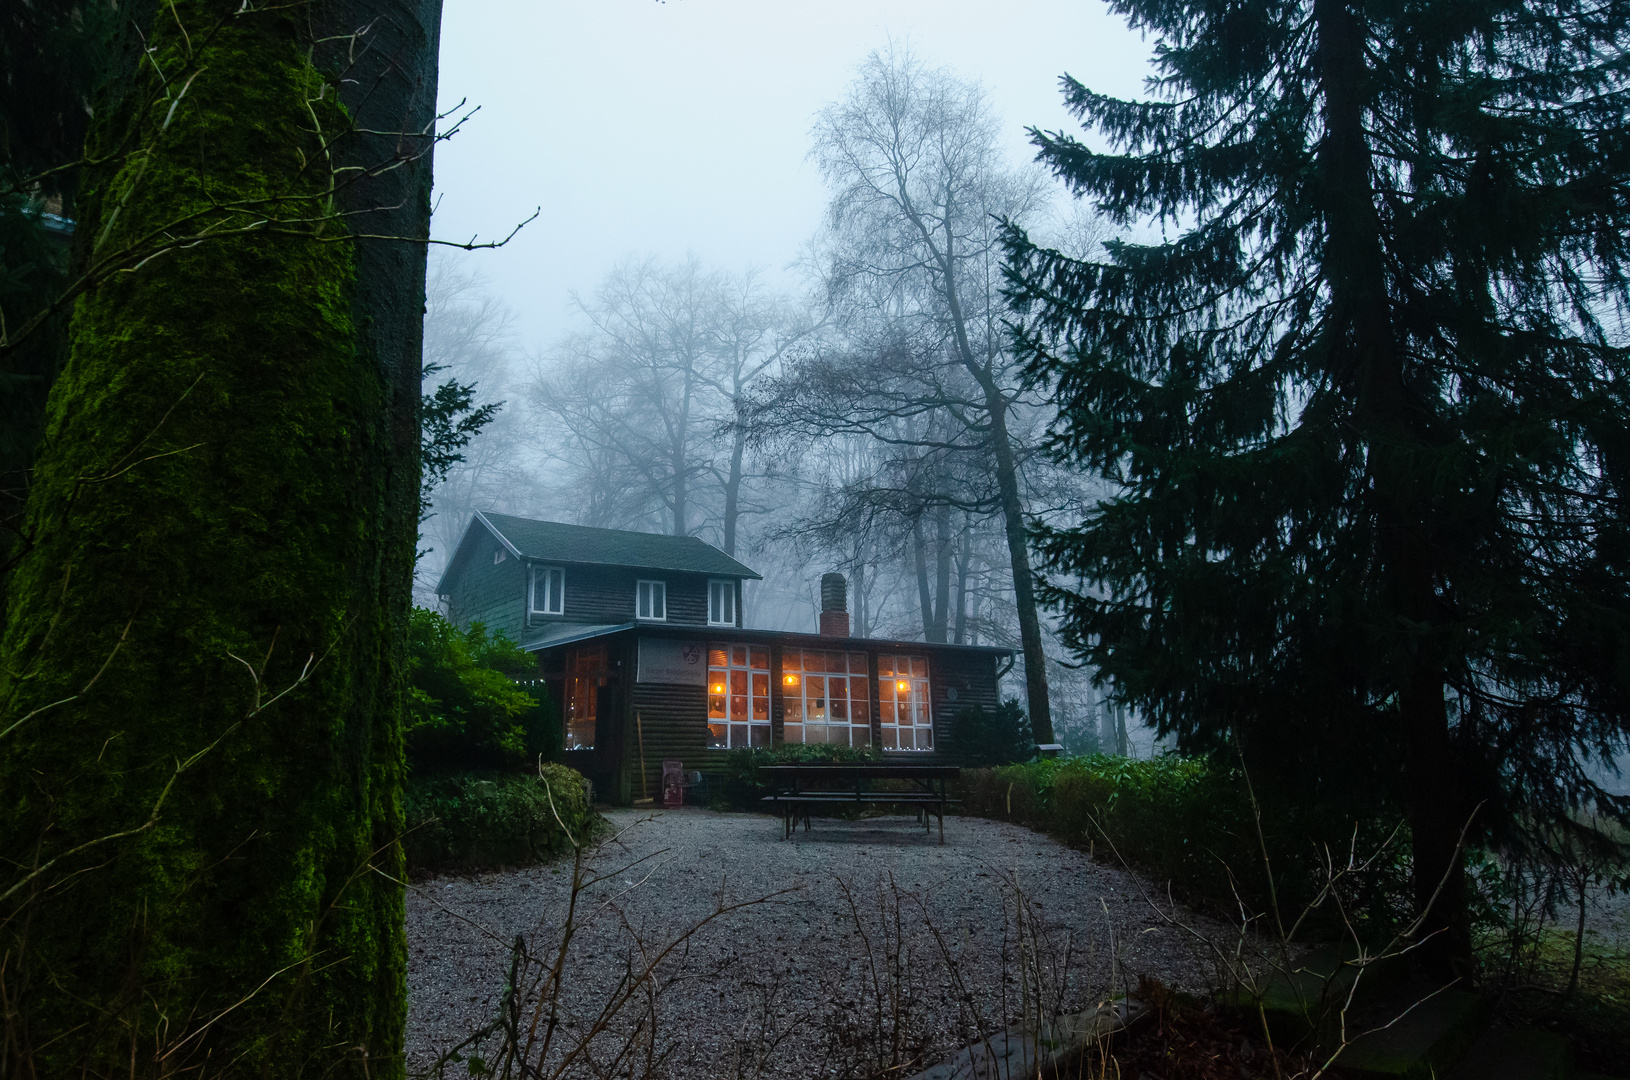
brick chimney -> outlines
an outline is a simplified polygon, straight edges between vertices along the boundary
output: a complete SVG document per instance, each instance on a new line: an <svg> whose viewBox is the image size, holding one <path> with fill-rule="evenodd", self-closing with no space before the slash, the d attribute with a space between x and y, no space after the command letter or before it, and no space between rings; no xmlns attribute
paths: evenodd
<svg viewBox="0 0 1630 1080"><path fill-rule="evenodd" d="M846 580L842 573L825 573L821 580L821 610L819 618L819 635L832 637L849 637L850 623L846 599Z"/></svg>

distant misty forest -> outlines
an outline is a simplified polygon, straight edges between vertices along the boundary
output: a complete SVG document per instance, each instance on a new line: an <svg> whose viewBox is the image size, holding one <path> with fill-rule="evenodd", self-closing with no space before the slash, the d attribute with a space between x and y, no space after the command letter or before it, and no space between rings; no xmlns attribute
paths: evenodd
<svg viewBox="0 0 1630 1080"><path fill-rule="evenodd" d="M416 593L422 606L437 607L434 585L474 510L491 510L591 526L696 535L764 574L746 595L746 618L755 628L814 630L821 574L836 570L848 577L853 627L862 636L1021 647L1002 470L1008 467L1024 518L1074 522L1104 492L1093 476L1053 463L1044 450L1050 407L1021 377L1007 333L999 235L1008 220L1066 250L1089 254L1108 233L1035 168L1012 163L1000 149L1000 129L981 87L901 51L884 51L864 63L847 96L819 113L809 151L829 190L828 212L791 276L798 289L775 288L766 273L632 254L577 292L574 330L540 346L516 340L513 314L485 288L477 257L432 258L425 325L426 393L450 381L473 389L473 404L500 406L435 489L422 531ZM1091 751L1120 725L1057 640L1041 611L1055 728L1071 750ZM1019 656L1005 692L1024 698L1023 658ZM1002 461L991 425L996 410L1011 455ZM1132 753L1150 751L1149 735L1131 724Z"/></svg>

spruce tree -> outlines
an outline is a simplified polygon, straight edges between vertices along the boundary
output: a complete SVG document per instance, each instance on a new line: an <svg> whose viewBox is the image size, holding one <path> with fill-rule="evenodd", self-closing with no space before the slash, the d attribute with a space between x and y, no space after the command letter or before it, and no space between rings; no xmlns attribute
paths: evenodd
<svg viewBox="0 0 1630 1080"><path fill-rule="evenodd" d="M1630 801L1605 794L1586 769L1626 745L1630 607L1626 584L1627 353L1623 322L1630 223L1625 73L1630 4L1451 0L1117 0L1116 10L1160 42L1146 100L1116 100L1064 78L1068 106L1108 143L1103 153L1066 134L1032 132L1044 164L1129 231L1097 258L1073 259L1009 232L1009 286L1025 317L1017 332L1031 372L1056 390L1055 453L1103 473L1120 488L1079 525L1039 531L1047 568L1082 584L1050 589L1071 645L1186 749L1230 752L1314 798L1391 794L1409 821L1425 964L1439 976L1461 972L1469 955L1462 841L1516 842L1590 804L1623 821Z"/></svg>

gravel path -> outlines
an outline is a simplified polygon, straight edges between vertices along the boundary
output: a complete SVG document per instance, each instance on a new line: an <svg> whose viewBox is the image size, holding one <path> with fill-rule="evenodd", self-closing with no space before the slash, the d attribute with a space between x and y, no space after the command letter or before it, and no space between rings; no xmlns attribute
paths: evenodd
<svg viewBox="0 0 1630 1080"><path fill-rule="evenodd" d="M1021 1017L1021 986L1041 986L1046 1008L1080 1009L1138 973L1155 974L1176 987L1201 988L1209 981L1194 943L1154 915L1133 878L1025 828L974 818L948 819L943 847L909 817L815 822L812 830L784 843L779 818L688 809L654 814L623 810L606 814L621 839L600 849L592 863L601 874L646 856L648 860L584 892L563 978L567 1045L592 1028L594 1010L613 992L628 963L707 916L718 905L783 894L727 913L704 927L658 967L662 991L649 1014L641 1002L611 1024L615 1032L654 1014L655 1049L670 1054L658 1073L678 1077L808 1077L853 1072L864 1058L937 1057L966 1040L976 1023L993 1029ZM410 1070L424 1070L442 1050L495 1017L514 937L522 934L532 955L554 955L570 892L571 863L470 877L419 881L408 899ZM1016 920L1015 884L1027 915ZM1209 933L1228 934L1221 926L1194 921ZM469 1075L459 1064L447 1076Z"/></svg>

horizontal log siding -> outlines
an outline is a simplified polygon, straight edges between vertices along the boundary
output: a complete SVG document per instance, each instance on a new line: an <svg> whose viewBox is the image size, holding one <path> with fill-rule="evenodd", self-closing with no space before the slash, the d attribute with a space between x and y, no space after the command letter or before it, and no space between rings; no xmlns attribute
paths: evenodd
<svg viewBox="0 0 1630 1080"><path fill-rule="evenodd" d="M498 541L483 529L479 538L471 540L474 550L467 553L468 564L454 583L448 603L450 622L467 629L472 623L481 622L491 632L501 632L517 642L522 638L526 586L524 562L507 552L504 561L494 564L494 554L502 548Z"/></svg>
<svg viewBox="0 0 1630 1080"><path fill-rule="evenodd" d="M660 580L666 583L667 620L657 625L706 627L707 623L707 577L703 575L617 567L567 566L565 570L564 614L558 617L531 615L529 625L536 627L555 622L588 623L620 623L635 621L636 587L638 580ZM536 565L555 565L540 562Z"/></svg>
<svg viewBox="0 0 1630 1080"><path fill-rule="evenodd" d="M640 798L640 729L643 728L644 765L647 795L660 801L663 760L680 760L686 772L696 769L713 772L723 769L724 761L722 752L708 750L707 705L706 687L647 683L634 683L632 698L636 720L631 760L634 795Z"/></svg>
<svg viewBox="0 0 1630 1080"><path fill-rule="evenodd" d="M1000 704L999 688L996 678L996 660L989 657L968 660L958 663L944 655L930 656L931 699L937 738L940 730L947 730L951 717L960 709L969 705L978 705L990 711ZM945 691L950 687L957 688L957 701L949 701Z"/></svg>
<svg viewBox="0 0 1630 1080"><path fill-rule="evenodd" d="M979 706L990 712L1000 704L999 686L996 677L996 662L994 658L983 658L956 663L944 655L930 655L930 687L931 709L934 721L936 755L945 748L945 741L951 732L953 716L964 707ZM957 701L948 700L947 690L950 686L957 688Z"/></svg>

